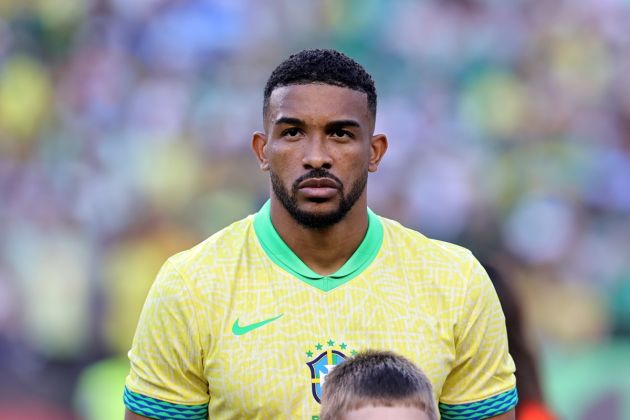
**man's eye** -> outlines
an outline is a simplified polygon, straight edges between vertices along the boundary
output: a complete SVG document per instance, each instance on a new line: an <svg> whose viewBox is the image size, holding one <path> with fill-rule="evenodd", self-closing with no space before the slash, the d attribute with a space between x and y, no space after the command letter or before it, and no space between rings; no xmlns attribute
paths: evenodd
<svg viewBox="0 0 630 420"><path fill-rule="evenodd" d="M291 128L284 130L282 133L283 136L288 137L294 137L299 135L300 134L300 130L297 128Z"/></svg>
<svg viewBox="0 0 630 420"><path fill-rule="evenodd" d="M352 136L352 134L345 130L339 129L331 132L331 136L333 137L337 137L342 138L347 137L351 138Z"/></svg>

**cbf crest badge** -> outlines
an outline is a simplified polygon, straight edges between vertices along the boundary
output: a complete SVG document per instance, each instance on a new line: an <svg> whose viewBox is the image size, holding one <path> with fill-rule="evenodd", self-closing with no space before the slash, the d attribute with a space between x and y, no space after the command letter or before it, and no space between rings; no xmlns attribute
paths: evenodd
<svg viewBox="0 0 630 420"><path fill-rule="evenodd" d="M348 352L352 357L358 353L353 349L348 351L348 346L345 342L338 343L331 339L324 341L325 344L317 343L314 348L307 351L306 356L311 359L306 363L310 370L312 394L317 403L321 403L322 390L325 383L326 376L330 373L333 368L348 358Z"/></svg>

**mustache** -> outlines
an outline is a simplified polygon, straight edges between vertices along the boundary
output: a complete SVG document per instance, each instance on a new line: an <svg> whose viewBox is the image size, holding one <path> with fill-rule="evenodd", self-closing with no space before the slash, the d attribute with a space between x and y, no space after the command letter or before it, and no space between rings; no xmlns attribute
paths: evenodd
<svg viewBox="0 0 630 420"><path fill-rule="evenodd" d="M298 178L294 182L292 187L293 191L298 191L298 185L304 181L308 179L319 178L328 178L334 180L338 185L341 191L343 189L343 185L340 179L331 173L324 169L320 168L317 169L313 169Z"/></svg>

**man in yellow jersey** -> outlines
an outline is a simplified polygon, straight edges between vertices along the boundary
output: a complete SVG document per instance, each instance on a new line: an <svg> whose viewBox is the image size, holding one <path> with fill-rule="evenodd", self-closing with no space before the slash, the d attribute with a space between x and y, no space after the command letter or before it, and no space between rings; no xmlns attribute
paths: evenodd
<svg viewBox="0 0 630 420"><path fill-rule="evenodd" d="M504 316L487 274L467 249L431 239L371 212L367 206L367 173L376 171L387 149L387 138L374 132L377 94L371 77L357 62L334 50L306 50L291 56L273 71L264 89L264 132L253 133L252 147L262 170L270 173L270 200L255 214L234 223L193 248L171 257L163 266L147 298L129 355L131 368L124 391L127 419L253 419L289 418L318 419L326 375L346 358L366 349L395 351L416 363L431 380L442 419L512 419L517 400L513 363L508 353Z"/></svg>

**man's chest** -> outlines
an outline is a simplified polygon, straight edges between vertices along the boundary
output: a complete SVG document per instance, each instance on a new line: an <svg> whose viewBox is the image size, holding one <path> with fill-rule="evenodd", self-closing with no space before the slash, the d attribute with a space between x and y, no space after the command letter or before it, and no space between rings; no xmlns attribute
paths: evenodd
<svg viewBox="0 0 630 420"><path fill-rule="evenodd" d="M266 283L272 287L259 287L257 282L241 291L235 289L221 307L205 316L213 317L205 340L209 341L208 352L205 356L205 372L210 388L210 417L222 418L232 415L253 418L311 418L319 414L319 402L327 375L335 365L364 349L384 349L394 351L411 359L423 369L431 380L438 395L455 358L452 331L452 321L439 315L444 313L430 296L421 291L410 289L405 280L396 285L392 281L380 285L372 278L357 278L348 284L327 293L299 284Z"/></svg>

